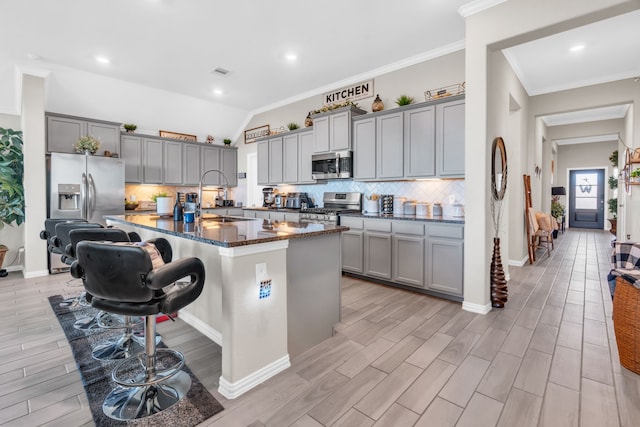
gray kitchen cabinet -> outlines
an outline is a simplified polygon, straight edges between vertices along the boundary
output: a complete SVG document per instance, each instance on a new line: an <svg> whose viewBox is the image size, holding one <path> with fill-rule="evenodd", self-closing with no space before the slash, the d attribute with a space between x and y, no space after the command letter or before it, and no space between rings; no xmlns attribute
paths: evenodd
<svg viewBox="0 0 640 427"><path fill-rule="evenodd" d="M315 183L315 181L312 177L312 168L311 161L314 150L314 140L313 131L306 131L298 134L298 184Z"/></svg>
<svg viewBox="0 0 640 427"><path fill-rule="evenodd" d="M120 143L120 125L99 122L87 121L87 135L90 135L100 140L100 146L98 152L95 154L102 155L106 151L119 154L121 150Z"/></svg>
<svg viewBox="0 0 640 427"><path fill-rule="evenodd" d="M143 138L143 159L142 163L143 171L143 183L163 184L163 141L158 139Z"/></svg>
<svg viewBox="0 0 640 427"><path fill-rule="evenodd" d="M300 214L299 213L291 212L285 212L284 215L284 220L288 222L299 222L300 218Z"/></svg>
<svg viewBox="0 0 640 427"><path fill-rule="evenodd" d="M423 287L425 271L424 266L425 247L424 228L424 224L407 221L393 221L393 244L392 251L393 257L392 268L393 272L392 279L395 282L416 287Z"/></svg>
<svg viewBox="0 0 640 427"><path fill-rule="evenodd" d="M350 230L341 233L342 257L342 270L350 272L364 274L364 258L363 254L364 242L363 219L359 218L343 217L340 224L350 228Z"/></svg>
<svg viewBox="0 0 640 427"><path fill-rule="evenodd" d="M351 150L351 132L352 126L351 119L355 116L365 114L365 111L353 106L337 109L331 112L327 112L312 116L313 122L314 146L314 152L317 153L346 150Z"/></svg>
<svg viewBox="0 0 640 427"><path fill-rule="evenodd" d="M262 219L269 219L270 217L270 212L266 210L262 210L264 211L254 211L255 213L255 218Z"/></svg>
<svg viewBox="0 0 640 427"><path fill-rule="evenodd" d="M433 104L428 106L404 111L404 175L409 178L432 177L436 175L436 160L435 155L436 151L435 142L435 115L436 108Z"/></svg>
<svg viewBox="0 0 640 427"><path fill-rule="evenodd" d="M268 219L274 221L285 221L285 213L283 212L269 212L269 214Z"/></svg>
<svg viewBox="0 0 640 427"><path fill-rule="evenodd" d="M376 150L377 154L376 158L377 178L384 179L398 179L403 178L404 174L403 120L403 112L388 114L376 117Z"/></svg>
<svg viewBox="0 0 640 427"><path fill-rule="evenodd" d="M437 175L444 177L464 177L465 167L464 168L465 156L465 100L452 101L452 102L436 104L436 157Z"/></svg>
<svg viewBox="0 0 640 427"><path fill-rule="evenodd" d="M200 157L201 159L201 146L195 144L185 143L183 145L183 185L198 185L200 180L201 172Z"/></svg>
<svg viewBox="0 0 640 427"><path fill-rule="evenodd" d="M250 210L244 210L243 212L243 216L246 218L256 218L256 211Z"/></svg>
<svg viewBox="0 0 640 427"><path fill-rule="evenodd" d="M283 182L283 137L277 137L269 139L269 183L275 185Z"/></svg>
<svg viewBox="0 0 640 427"><path fill-rule="evenodd" d="M425 261L426 285L427 289L448 294L459 297L463 297L463 274L464 226L455 224L432 224L427 227L427 235L426 243L427 251Z"/></svg>
<svg viewBox="0 0 640 427"><path fill-rule="evenodd" d="M371 180L376 178L376 119L372 117L359 120L353 122L353 134L354 164L354 180Z"/></svg>
<svg viewBox="0 0 640 427"><path fill-rule="evenodd" d="M104 150L120 154L120 125L116 123L99 121L95 121L79 117L59 115L51 113L47 113L46 118L46 152L76 153L74 145L80 137L90 135L99 139L101 143L96 155L103 155Z"/></svg>
<svg viewBox="0 0 640 427"><path fill-rule="evenodd" d="M260 185L269 185L269 140L262 140L257 142L257 183Z"/></svg>
<svg viewBox="0 0 640 427"><path fill-rule="evenodd" d="M173 185L181 185L183 182L183 142L163 141L164 156L163 157L163 180L164 184Z"/></svg>
<svg viewBox="0 0 640 427"><path fill-rule="evenodd" d="M235 187L238 185L237 162L237 149L233 148L221 148L221 163L220 167L222 171L227 179L229 187Z"/></svg>
<svg viewBox="0 0 640 427"><path fill-rule="evenodd" d="M125 162L125 182L130 183L143 183L143 178L142 155L143 150L142 143L142 138L140 137L128 135L122 135L121 140L121 158L123 158Z"/></svg>
<svg viewBox="0 0 640 427"><path fill-rule="evenodd" d="M369 276L384 279L392 279L392 242L391 229L392 225L391 221L383 220L364 220L364 261L365 274Z"/></svg>
<svg viewBox="0 0 640 427"><path fill-rule="evenodd" d="M282 137L283 152L282 156L283 162L283 183L294 184L298 182L299 176L299 134L289 134Z"/></svg>
<svg viewBox="0 0 640 427"><path fill-rule="evenodd" d="M203 174L208 170L220 170L221 158L220 147L210 146L201 146L201 171ZM223 181L224 181L219 174L215 172L211 172L206 175L203 180L203 185L217 186L222 185Z"/></svg>

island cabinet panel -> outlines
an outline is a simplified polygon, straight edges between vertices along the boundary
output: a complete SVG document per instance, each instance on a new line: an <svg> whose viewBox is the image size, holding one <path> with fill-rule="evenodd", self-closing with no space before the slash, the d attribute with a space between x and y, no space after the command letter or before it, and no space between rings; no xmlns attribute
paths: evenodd
<svg viewBox="0 0 640 427"><path fill-rule="evenodd" d="M269 141L267 140L257 141L257 183L260 185L269 185Z"/></svg>
<svg viewBox="0 0 640 427"><path fill-rule="evenodd" d="M280 137L269 139L269 184L278 184L283 182L283 139L284 138Z"/></svg>
<svg viewBox="0 0 640 427"><path fill-rule="evenodd" d="M121 139L121 156L125 162L125 182L130 183L142 183L143 181L142 152L143 154L142 139L143 138L134 136L123 135Z"/></svg>
<svg viewBox="0 0 640 427"><path fill-rule="evenodd" d="M437 175L445 177L464 177L465 145L465 100L460 100L436 105L436 117L437 121L436 130Z"/></svg>
<svg viewBox="0 0 640 427"><path fill-rule="evenodd" d="M431 105L426 107L409 110L404 112L404 147L405 151L404 166L404 173L406 177L432 177L436 175L435 142L435 106Z"/></svg>
<svg viewBox="0 0 640 427"><path fill-rule="evenodd" d="M58 115L49 112L46 116L46 152L76 153L74 145L80 137L86 136L90 135L98 139L101 143L96 155L103 155L104 151L120 154L120 126L116 123L96 121L77 117Z"/></svg>
<svg viewBox="0 0 640 427"><path fill-rule="evenodd" d="M198 185L201 174L201 147L195 144L189 144L185 143L183 146L183 184L190 185Z"/></svg>
<svg viewBox="0 0 640 427"><path fill-rule="evenodd" d="M299 147L298 134L291 134L283 137L282 141L283 147L283 182L286 183L294 184L298 182L299 174Z"/></svg>
<svg viewBox="0 0 640 427"><path fill-rule="evenodd" d="M164 184L175 185L181 185L183 182L183 144L179 142L164 141L164 158L163 162L164 166L163 172L164 176Z"/></svg>
<svg viewBox="0 0 640 427"><path fill-rule="evenodd" d="M377 169L377 177L384 179L404 178L403 121L403 113L400 112L376 117L376 125Z"/></svg>
<svg viewBox="0 0 640 427"><path fill-rule="evenodd" d="M315 183L315 181L312 177L312 168L311 161L314 150L314 146L313 131L309 131L298 134L298 184Z"/></svg>
<svg viewBox="0 0 640 427"><path fill-rule="evenodd" d="M146 183L163 184L163 141L157 139L143 138L143 182Z"/></svg>
<svg viewBox="0 0 640 427"><path fill-rule="evenodd" d="M359 120L353 122L354 173L354 180L372 180L376 178L376 118L368 118Z"/></svg>

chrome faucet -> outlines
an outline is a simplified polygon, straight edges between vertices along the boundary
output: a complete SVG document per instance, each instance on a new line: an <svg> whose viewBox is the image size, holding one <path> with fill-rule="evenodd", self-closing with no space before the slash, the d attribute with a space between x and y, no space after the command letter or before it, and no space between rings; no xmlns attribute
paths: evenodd
<svg viewBox="0 0 640 427"><path fill-rule="evenodd" d="M203 181L206 175L211 172L216 172L221 175L224 181L224 187L223 185L224 193L224 200L227 201L227 195L228 181L224 173L219 170L215 169L209 169L202 174L200 178L198 190L198 206L196 214L197 217L201 217L202 207L202 193Z"/></svg>

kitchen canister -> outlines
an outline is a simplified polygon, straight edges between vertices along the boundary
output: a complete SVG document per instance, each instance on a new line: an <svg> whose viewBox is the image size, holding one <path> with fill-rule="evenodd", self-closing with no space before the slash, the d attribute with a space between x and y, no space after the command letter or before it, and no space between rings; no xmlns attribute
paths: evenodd
<svg viewBox="0 0 640 427"><path fill-rule="evenodd" d="M442 216L443 214L442 204L439 202L434 202L433 207L433 215L434 217L438 216Z"/></svg>
<svg viewBox="0 0 640 427"><path fill-rule="evenodd" d="M394 199L394 195L381 195L380 198L380 213L383 214L393 214Z"/></svg>
<svg viewBox="0 0 640 427"><path fill-rule="evenodd" d="M416 209L417 205L415 201L413 201L409 200L404 203L403 214L406 215L416 215Z"/></svg>
<svg viewBox="0 0 640 427"><path fill-rule="evenodd" d="M426 217L429 216L429 204L426 202L417 202L416 205L416 216Z"/></svg>
<svg viewBox="0 0 640 427"><path fill-rule="evenodd" d="M394 199L394 206L393 213L397 215L401 215L404 214L404 204L407 198L403 197L397 197L395 198Z"/></svg>
<svg viewBox="0 0 640 427"><path fill-rule="evenodd" d="M368 214L378 214L379 210L379 203L377 199L373 200L368 199L366 200L365 201L365 213Z"/></svg>

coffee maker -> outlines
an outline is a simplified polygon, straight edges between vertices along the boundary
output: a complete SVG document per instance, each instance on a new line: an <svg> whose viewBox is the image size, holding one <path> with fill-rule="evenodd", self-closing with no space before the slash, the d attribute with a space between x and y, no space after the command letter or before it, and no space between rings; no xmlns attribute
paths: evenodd
<svg viewBox="0 0 640 427"><path fill-rule="evenodd" d="M263 207L274 207L275 201L275 196L277 192L277 189L270 187L266 187L262 189L263 197Z"/></svg>

